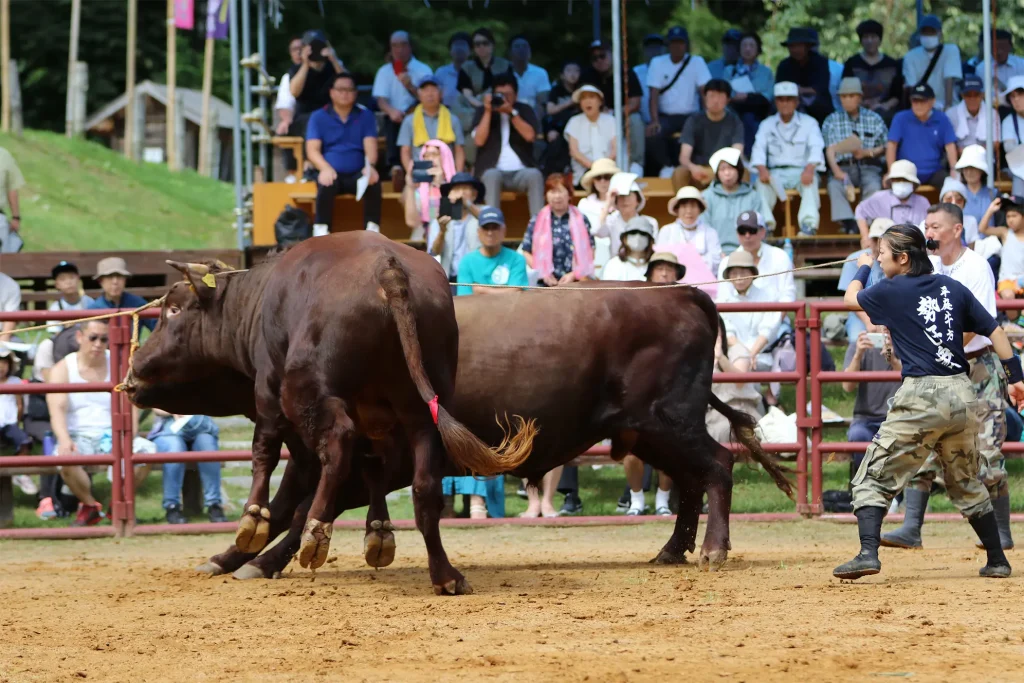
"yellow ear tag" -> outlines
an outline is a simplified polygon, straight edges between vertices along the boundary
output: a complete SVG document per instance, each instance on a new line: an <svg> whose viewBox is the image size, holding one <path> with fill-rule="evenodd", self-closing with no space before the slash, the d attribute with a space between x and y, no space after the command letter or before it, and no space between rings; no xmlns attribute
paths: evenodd
<svg viewBox="0 0 1024 683"><path fill-rule="evenodd" d="M213 273L208 273L202 277L202 282L206 285L211 288L216 288L216 282L215 277Z"/></svg>

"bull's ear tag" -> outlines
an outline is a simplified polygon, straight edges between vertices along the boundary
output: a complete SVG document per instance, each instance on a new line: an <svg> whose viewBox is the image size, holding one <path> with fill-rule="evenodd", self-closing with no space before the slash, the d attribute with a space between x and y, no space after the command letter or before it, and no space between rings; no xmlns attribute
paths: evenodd
<svg viewBox="0 0 1024 683"><path fill-rule="evenodd" d="M208 273L201 278L202 282L206 285L211 288L216 288L216 282L215 277L213 273Z"/></svg>

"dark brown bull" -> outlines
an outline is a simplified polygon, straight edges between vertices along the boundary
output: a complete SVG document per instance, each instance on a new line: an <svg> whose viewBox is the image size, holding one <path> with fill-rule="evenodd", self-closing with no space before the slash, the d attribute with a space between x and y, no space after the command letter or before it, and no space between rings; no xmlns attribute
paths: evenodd
<svg viewBox="0 0 1024 683"><path fill-rule="evenodd" d="M611 438L616 458L630 450L646 462L666 471L681 488L681 503L673 535L654 560L665 563L683 563L685 551L694 552L698 519L704 491L709 497L708 526L699 557L712 568L725 561L730 546L728 520L731 498L733 457L729 451L709 438L704 421L708 403L728 417L740 439L786 494L792 493L781 469L761 449L752 432L754 419L723 404L710 392L714 348L719 319L713 302L699 290L678 288L659 291L591 291L607 285L594 284L576 291L511 293L504 296L457 297L455 307L460 327L459 371L451 410L458 418L494 444L503 438L492 417L497 413L529 414L542 424L529 458L515 473L535 480L605 438ZM237 578L269 577L284 567L296 550L302 527L285 511L309 505L308 490L301 487L302 476L290 462L273 507L272 536L291 528L285 540L259 557L235 548L212 558L201 570L216 573L234 571ZM369 504L367 532L371 551L378 547L370 520L387 520L384 492L407 485L411 474L407 461L381 473L380 462L368 459L358 463L362 476L345 484L352 497L345 497L334 513ZM367 552L367 561L376 567L386 564ZM392 536L385 534L392 554Z"/></svg>
<svg viewBox="0 0 1024 683"><path fill-rule="evenodd" d="M136 405L180 409L181 382L194 390L217 394L218 387L202 380L246 377L255 388L253 405L245 405L255 417L252 487L236 538L236 548L256 553L266 545L270 532L269 477L279 461L282 443L293 436L321 465L298 550L301 564L316 569L326 561L340 484L348 479L355 440L365 436L375 454L389 454L397 438L414 457L413 495L417 524L428 548L431 581L437 593L472 592L464 577L449 564L437 528L442 501L440 481L445 452L461 467L482 474L497 473L523 463L536 430L524 423L518 433L491 450L443 408L453 395L458 356L458 332L448 281L437 263L427 255L369 231L308 240L267 265L220 278L208 264L174 264L188 279L172 286L164 302L158 328L135 356L125 388Z"/></svg>

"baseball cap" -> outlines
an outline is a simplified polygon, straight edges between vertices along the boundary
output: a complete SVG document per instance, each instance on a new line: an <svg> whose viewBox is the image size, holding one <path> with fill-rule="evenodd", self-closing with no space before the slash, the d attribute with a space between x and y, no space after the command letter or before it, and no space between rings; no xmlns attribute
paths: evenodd
<svg viewBox="0 0 1024 683"><path fill-rule="evenodd" d="M1024 206L1024 197L1006 193L1000 194L1001 205L1004 210L1011 206L1019 209Z"/></svg>
<svg viewBox="0 0 1024 683"><path fill-rule="evenodd" d="M498 224L504 226L505 224L505 218L501 210L497 207L487 206L482 208L479 214L478 223L481 227L488 225Z"/></svg>
<svg viewBox="0 0 1024 683"><path fill-rule="evenodd" d="M74 263L65 260L61 260L56 266L54 266L51 272L51 277L55 278L60 274L69 272L78 275L79 271L77 267Z"/></svg>
<svg viewBox="0 0 1024 683"><path fill-rule="evenodd" d="M601 49L610 51L611 47L607 40L601 39L596 39L590 43L589 49L592 50Z"/></svg>
<svg viewBox="0 0 1024 683"><path fill-rule="evenodd" d="M930 28L938 31L942 31L942 22L935 14L929 14L923 16L919 24L919 30L921 29Z"/></svg>
<svg viewBox="0 0 1024 683"><path fill-rule="evenodd" d="M667 31L666 38L669 42L674 41L685 41L689 42L688 30L680 26L674 26Z"/></svg>
<svg viewBox="0 0 1024 683"><path fill-rule="evenodd" d="M961 92L964 93L972 92L979 93L984 91L984 85L982 79L975 74L969 74L964 76L961 82Z"/></svg>
<svg viewBox="0 0 1024 683"><path fill-rule="evenodd" d="M774 97L799 97L799 91L798 86L793 82L783 81L775 83L774 88Z"/></svg>
<svg viewBox="0 0 1024 683"><path fill-rule="evenodd" d="M869 238L879 238L891 227L895 225L895 221L890 218L881 217L875 219L871 224L868 235Z"/></svg>
<svg viewBox="0 0 1024 683"><path fill-rule="evenodd" d="M837 93L838 95L853 94L863 95L862 83L858 77L846 77L841 80Z"/></svg>
<svg viewBox="0 0 1024 683"><path fill-rule="evenodd" d="M433 74L427 74L420 79L417 84L417 87L420 88L424 87L428 85L433 85L437 87L440 87L439 81L437 79Z"/></svg>
<svg viewBox="0 0 1024 683"><path fill-rule="evenodd" d="M754 211L747 211L742 213L738 216L736 225L737 229L742 228L751 228L756 230L765 227L764 221L759 213Z"/></svg>
<svg viewBox="0 0 1024 683"><path fill-rule="evenodd" d="M743 37L743 33L737 29L733 28L730 28L723 34L722 41L724 43L728 42L733 43L740 43Z"/></svg>
<svg viewBox="0 0 1024 683"><path fill-rule="evenodd" d="M935 98L935 94L931 86L926 83L920 84L911 89L910 94L910 99L922 99L926 100Z"/></svg>
<svg viewBox="0 0 1024 683"><path fill-rule="evenodd" d="M657 44L664 45L666 39L661 34L653 33L645 36L642 43L645 46L653 44Z"/></svg>

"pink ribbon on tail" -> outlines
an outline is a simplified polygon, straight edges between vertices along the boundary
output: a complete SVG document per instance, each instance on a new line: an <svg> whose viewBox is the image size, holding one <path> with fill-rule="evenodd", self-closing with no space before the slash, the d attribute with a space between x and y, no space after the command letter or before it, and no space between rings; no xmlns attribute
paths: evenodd
<svg viewBox="0 0 1024 683"><path fill-rule="evenodd" d="M428 404L432 418L436 426L438 423L438 410L439 406L438 401L438 397L436 394L428 403Z"/></svg>

